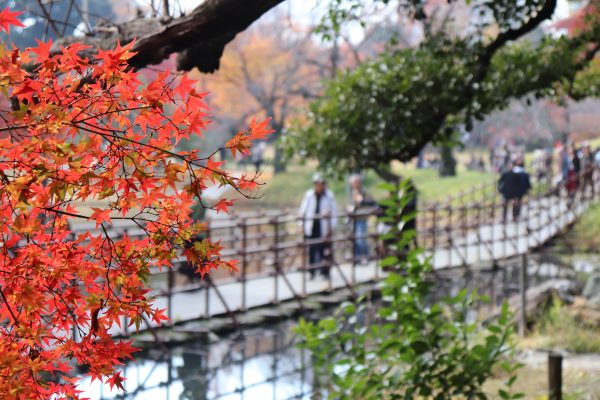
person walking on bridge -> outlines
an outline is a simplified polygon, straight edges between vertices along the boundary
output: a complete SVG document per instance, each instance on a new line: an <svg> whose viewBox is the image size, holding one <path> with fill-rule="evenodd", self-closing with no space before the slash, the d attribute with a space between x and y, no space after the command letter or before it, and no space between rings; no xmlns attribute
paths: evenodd
<svg viewBox="0 0 600 400"><path fill-rule="evenodd" d="M368 228L368 217L375 209L377 204L369 195L364 188L361 175L357 174L352 174L349 179L350 189L350 201L347 209L350 216L350 220L355 238L354 243L354 253L355 259L360 261L362 264L366 264L369 259Z"/></svg>
<svg viewBox="0 0 600 400"><path fill-rule="evenodd" d="M330 268L332 260L332 252L331 239L337 222L336 213L337 212L335 198L333 194L326 186L326 182L321 174L315 173L312 180L314 187L306 192L299 208L299 215L303 228L304 237L309 240L309 273L312 280L319 271L324 277L329 278Z"/></svg>
<svg viewBox="0 0 600 400"><path fill-rule="evenodd" d="M515 163L512 169L507 171L502 174L498 183L498 188L504 200L503 209L503 221L507 221L507 213L510 201L512 203L512 214L515 221L519 218L521 209L521 200L531 188L530 178L528 173L524 170L524 163L522 159L518 159Z"/></svg>

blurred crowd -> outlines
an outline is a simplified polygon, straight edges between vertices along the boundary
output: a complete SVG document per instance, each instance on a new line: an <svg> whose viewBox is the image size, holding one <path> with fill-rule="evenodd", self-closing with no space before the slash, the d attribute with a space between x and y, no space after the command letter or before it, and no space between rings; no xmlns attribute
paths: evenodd
<svg viewBox="0 0 600 400"><path fill-rule="evenodd" d="M600 147L593 148L588 141L577 143L569 139L555 142L554 146L543 149L536 149L528 158L522 149L506 144L490 148L489 165L489 171L500 174L511 169L517 161L522 161L537 181L547 181L555 185L568 182L571 176L577 176L594 166L600 166Z"/></svg>

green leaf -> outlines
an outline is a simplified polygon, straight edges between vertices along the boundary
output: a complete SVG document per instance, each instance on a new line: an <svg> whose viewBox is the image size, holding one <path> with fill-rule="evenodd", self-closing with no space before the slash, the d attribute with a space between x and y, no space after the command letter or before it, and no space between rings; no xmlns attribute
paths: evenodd
<svg viewBox="0 0 600 400"><path fill-rule="evenodd" d="M397 257L393 256L389 256L381 260L380 263L381 267L385 267L390 266L397 265L399 261Z"/></svg>
<svg viewBox="0 0 600 400"><path fill-rule="evenodd" d="M428 351L430 348L429 344L426 341L422 340L416 340L410 344L410 347L414 350L416 354L422 354Z"/></svg>

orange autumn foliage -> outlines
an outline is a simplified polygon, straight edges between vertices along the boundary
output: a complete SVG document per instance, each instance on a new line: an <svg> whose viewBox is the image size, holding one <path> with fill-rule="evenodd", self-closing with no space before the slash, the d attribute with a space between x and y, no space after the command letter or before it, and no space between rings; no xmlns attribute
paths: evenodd
<svg viewBox="0 0 600 400"><path fill-rule="evenodd" d="M328 53L314 42L310 35L311 29L289 23L283 15L277 15L274 20L262 21L248 28L226 47L220 62L219 70L212 74L201 74L197 71L190 72L200 80L202 86L211 92L210 105L217 112L216 123L224 122L224 131L232 125L250 122L254 116L272 117L271 125L279 131L286 128L290 121L305 115L307 101L320 93L322 89L321 82L325 74L321 67L315 64L314 59L328 63Z"/></svg>
<svg viewBox="0 0 600 400"><path fill-rule="evenodd" d="M209 184L230 185L240 190L254 188L255 177L234 177L209 157L201 157L198 151L180 152L175 147L182 139L202 134L208 122L204 94L195 91L195 80L163 72L145 86L140 82L138 73L127 66L133 44L106 51L98 50L93 60L81 55L86 46L74 43L53 55L50 43L39 43L38 47L22 50L0 44L0 85L4 102L14 106L0 114L0 332L0 391L3 399L78 399L77 380L70 378L76 364L84 366L93 378L122 389L123 377L114 369L136 351L128 340L114 341L110 330L125 320L137 327L146 317L159 324L166 318L162 310L153 307L146 281L152 268L171 267L173 258L182 253L204 274L218 268L235 268L235 262L219 259L219 244L204 240L201 245L188 245L205 228L189 218L190 208ZM261 139L270 132L265 122L257 122L235 136L230 149L232 153L247 152L254 139ZM126 219L141 227L144 235L115 237L109 234L111 222ZM0 14L0 28L8 30L11 25L18 25L17 14L4 9ZM74 232L70 227L76 222L90 220L96 227L95 231ZM89 201L105 205L83 214L75 205ZM216 207L225 212L232 203L223 199Z"/></svg>

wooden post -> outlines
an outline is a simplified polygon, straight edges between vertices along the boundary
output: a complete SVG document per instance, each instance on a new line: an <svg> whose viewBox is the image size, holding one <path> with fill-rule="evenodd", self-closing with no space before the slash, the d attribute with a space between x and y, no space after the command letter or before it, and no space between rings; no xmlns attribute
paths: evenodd
<svg viewBox="0 0 600 400"><path fill-rule="evenodd" d="M305 296L307 295L307 277L306 275L308 267L307 251L307 247L306 238L304 234L304 227L306 222L304 215L301 218L300 228L302 241L300 242L302 266L301 268L302 274L302 295Z"/></svg>
<svg viewBox="0 0 600 400"><path fill-rule="evenodd" d="M527 324L526 307L527 303L526 299L527 283L527 254L522 254L522 262L520 270L520 302L519 325L519 336L524 337L526 333L526 322Z"/></svg>
<svg viewBox="0 0 600 400"><path fill-rule="evenodd" d="M175 283L175 279L173 267L168 268L167 283L168 288L167 299L167 315L169 324L173 324L173 303L172 298L173 294L173 290Z"/></svg>
<svg viewBox="0 0 600 400"><path fill-rule="evenodd" d="M241 265L241 281L242 285L241 296L241 310L246 312L247 306L247 249L248 245L247 240L247 222L245 218L241 219L242 239L241 246L242 244Z"/></svg>
<svg viewBox="0 0 600 400"><path fill-rule="evenodd" d="M206 319L210 317L210 285L209 285L207 280L203 278L202 282L201 282L205 289L205 311L204 315ZM211 241L212 231L210 227L210 220L206 220L208 221L206 223L208 228L206 234L207 239Z"/></svg>
<svg viewBox="0 0 600 400"><path fill-rule="evenodd" d="M452 253L453 249L452 230L452 206L450 202L448 202L446 206L447 206L447 212L446 231L448 247L448 261L449 267L452 267Z"/></svg>
<svg viewBox="0 0 600 400"><path fill-rule="evenodd" d="M496 281L496 276L498 271L498 267L497 263L493 262L492 265L491 273L491 277L490 282L491 280L490 289L490 300L491 304L490 304L492 312L495 311L496 307L497 300Z"/></svg>
<svg viewBox="0 0 600 400"><path fill-rule="evenodd" d="M440 202L436 201L433 203L432 220L432 250L435 251L437 244L437 237L438 229L437 225L438 215L438 209L439 203Z"/></svg>
<svg viewBox="0 0 600 400"><path fill-rule="evenodd" d="M562 356L563 355L551 352L548 356L548 396L549 400L562 400Z"/></svg>
<svg viewBox="0 0 600 400"><path fill-rule="evenodd" d="M357 259L356 255L357 247L357 240L356 229L357 219L356 210L353 210L349 215L351 222L351 228L352 230L350 234L351 241L352 261L352 265L351 276L352 284L355 285L356 283L356 271ZM362 244L362 237L360 239ZM332 249L333 251L333 246Z"/></svg>
<svg viewBox="0 0 600 400"><path fill-rule="evenodd" d="M278 217L276 216L271 220L271 224L273 224L274 232L274 240L273 253L274 259L273 263L274 267L273 275L274 277L274 296L273 303L278 305L279 301L279 285L278 281L280 273L279 256L279 242L280 238L279 225Z"/></svg>
<svg viewBox="0 0 600 400"><path fill-rule="evenodd" d="M210 313L210 286L207 279L206 278L203 282L205 289L205 317L208 318L211 316Z"/></svg>

